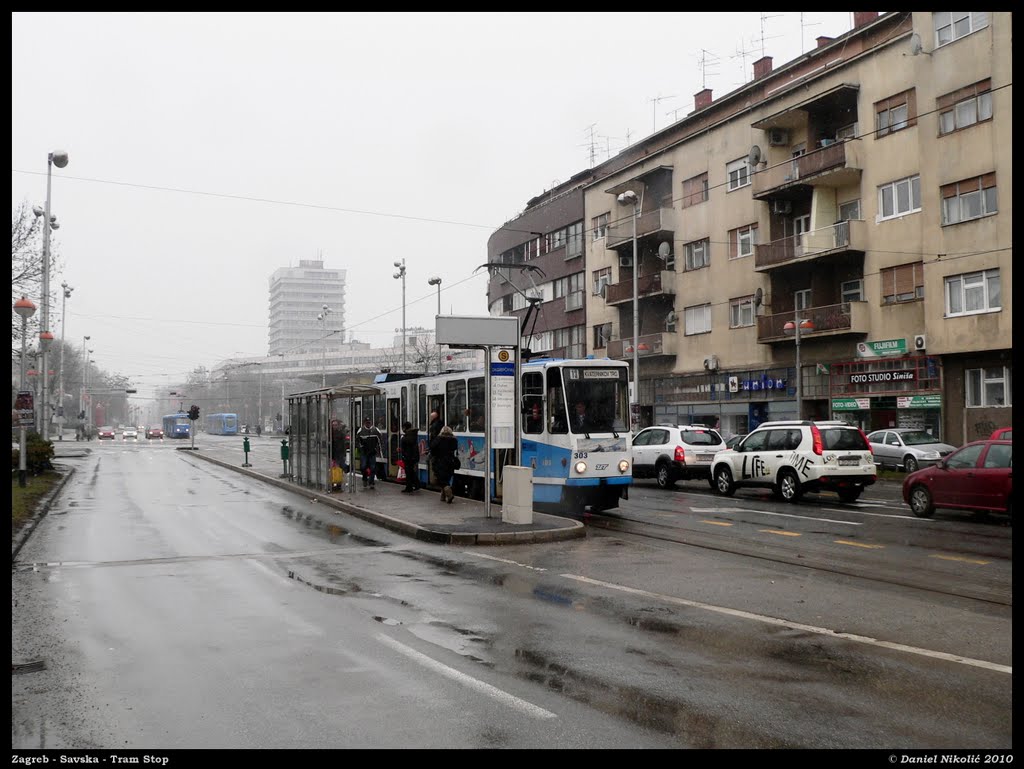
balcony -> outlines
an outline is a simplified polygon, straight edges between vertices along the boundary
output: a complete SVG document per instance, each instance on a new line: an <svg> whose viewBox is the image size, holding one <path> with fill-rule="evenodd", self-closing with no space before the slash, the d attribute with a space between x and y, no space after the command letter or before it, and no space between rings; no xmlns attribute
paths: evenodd
<svg viewBox="0 0 1024 769"><path fill-rule="evenodd" d="M672 208L660 208L640 214L636 221L636 235L638 240L643 237L673 231ZM633 218L627 213L626 218L609 225L606 235L605 249L613 249L632 242L633 232Z"/></svg>
<svg viewBox="0 0 1024 769"><path fill-rule="evenodd" d="M755 246L755 270L765 272L777 267L803 261L809 261L817 258L843 254L851 251L864 252L864 221L855 220L841 222L837 224L781 239L767 244Z"/></svg>
<svg viewBox="0 0 1024 769"><path fill-rule="evenodd" d="M847 140L834 143L755 173L752 178L752 196L756 199L763 199L798 186L818 185L832 187L842 186L858 181L861 169L859 141Z"/></svg>
<svg viewBox="0 0 1024 769"><path fill-rule="evenodd" d="M669 270L662 270L653 274L640 276L637 287L638 299L652 296L675 295L676 291L676 272ZM607 286L605 300L607 305L615 305L633 301L633 283L631 279Z"/></svg>
<svg viewBox="0 0 1024 769"><path fill-rule="evenodd" d="M655 334L641 335L638 339L639 357L670 356L676 356L677 343L676 339L678 335L674 332L660 332ZM629 339L610 340L607 347L607 356L612 359L631 360L633 355L633 340L631 336Z"/></svg>
<svg viewBox="0 0 1024 769"><path fill-rule="evenodd" d="M813 330L801 330L801 340L844 335L865 335L870 331L867 302L848 302L838 304L808 308L799 313L801 319L809 319L814 326ZM791 311L758 317L758 343L794 342L794 335L784 333L785 324L794 320L795 314Z"/></svg>

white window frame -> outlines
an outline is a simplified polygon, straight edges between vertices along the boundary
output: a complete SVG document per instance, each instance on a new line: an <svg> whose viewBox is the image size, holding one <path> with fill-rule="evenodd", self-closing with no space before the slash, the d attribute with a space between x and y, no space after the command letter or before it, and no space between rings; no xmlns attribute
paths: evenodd
<svg viewBox="0 0 1024 769"><path fill-rule="evenodd" d="M602 289L611 284L612 279L611 266L593 271L593 295L597 296L602 295Z"/></svg>
<svg viewBox="0 0 1024 769"><path fill-rule="evenodd" d="M607 212L592 218L592 240L595 241L604 238L606 235L609 223L610 216L610 212Z"/></svg>
<svg viewBox="0 0 1024 769"><path fill-rule="evenodd" d="M606 349L612 338L612 322L594 325L594 349Z"/></svg>
<svg viewBox="0 0 1024 769"><path fill-rule="evenodd" d="M685 271L690 271L710 266L710 242L708 238L703 239L684 244L685 262ZM700 262L698 265L696 257L700 255Z"/></svg>
<svg viewBox="0 0 1024 769"><path fill-rule="evenodd" d="M1001 311L1001 289L999 268L952 275L944 278L944 286L946 317L955 317ZM968 300L980 297L980 306L967 310Z"/></svg>
<svg viewBox="0 0 1024 769"><path fill-rule="evenodd" d="M974 183L977 187L962 193L958 190L957 195L942 199L941 222L942 227L982 218L998 213L998 199L996 186L982 188L977 177L957 184ZM970 208L972 204L976 205L976 213L971 213Z"/></svg>
<svg viewBox="0 0 1024 769"><path fill-rule="evenodd" d="M840 294L841 302L844 303L855 301L863 301L864 295L864 284L863 279L854 279L856 280L845 281L840 284Z"/></svg>
<svg viewBox="0 0 1024 769"><path fill-rule="evenodd" d="M905 129L909 126L909 100L876 112L876 137L880 137Z"/></svg>
<svg viewBox="0 0 1024 769"><path fill-rule="evenodd" d="M726 169L727 173L728 185L727 191L731 192L751 184L751 170L747 158L744 157L728 163Z"/></svg>
<svg viewBox="0 0 1024 769"><path fill-rule="evenodd" d="M755 247L757 243L757 235L758 227L755 225L748 226L734 230L736 241L736 254L733 258L744 258L754 255ZM744 252L742 248L745 240L749 240L748 244L749 250Z"/></svg>
<svg viewBox="0 0 1024 769"><path fill-rule="evenodd" d="M584 244L583 235L583 222L579 221L568 226L567 231L567 240L566 259L576 258L582 256L584 251L583 244Z"/></svg>
<svg viewBox="0 0 1024 769"><path fill-rule="evenodd" d="M921 211L920 175L915 175L884 184L878 187L878 210L876 222L894 219ZM909 208L903 209L898 208L901 195L901 188L904 184L906 188L906 197ZM887 193L893 212L885 214L885 205Z"/></svg>
<svg viewBox="0 0 1024 769"><path fill-rule="evenodd" d="M993 116L992 92L989 90L959 101L939 113L939 135L942 136L978 123L991 120ZM973 112L973 119L970 113Z"/></svg>
<svg viewBox="0 0 1024 769"><path fill-rule="evenodd" d="M935 47L939 48L989 26L990 21L988 12L983 11L965 12L933 12L933 25L935 32Z"/></svg>
<svg viewBox="0 0 1024 769"><path fill-rule="evenodd" d="M730 300L730 328L740 328L749 327L754 325L755 312L753 295Z"/></svg>
<svg viewBox="0 0 1024 769"><path fill-rule="evenodd" d="M861 202L859 198L854 200L848 201L840 204L838 208L839 212L839 220L844 221L857 220L861 220Z"/></svg>
<svg viewBox="0 0 1024 769"><path fill-rule="evenodd" d="M965 370L965 407L971 408L1012 407L1012 368L1003 366L990 367ZM1001 385L1003 403L997 403L998 396L990 397L988 392L990 386Z"/></svg>
<svg viewBox="0 0 1024 769"><path fill-rule="evenodd" d="M693 335L708 333L712 332L711 304L704 304L684 308L684 335L688 336Z"/></svg>

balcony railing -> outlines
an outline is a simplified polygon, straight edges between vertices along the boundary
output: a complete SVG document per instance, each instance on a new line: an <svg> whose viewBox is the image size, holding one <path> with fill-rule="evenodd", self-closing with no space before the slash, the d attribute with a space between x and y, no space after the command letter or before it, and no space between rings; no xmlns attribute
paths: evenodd
<svg viewBox="0 0 1024 769"><path fill-rule="evenodd" d="M637 287L638 298L661 295L674 295L676 291L675 283L676 279L676 272L668 270L662 270L655 273L640 276ZM631 279L607 286L605 300L608 305L618 304L633 300L633 284Z"/></svg>
<svg viewBox="0 0 1024 769"><path fill-rule="evenodd" d="M636 235L638 239L650 234L672 230L672 208L660 208L640 214L636 221ZM611 249L631 241L633 236L633 221L631 216L627 215L627 217L609 226L606 235L605 247Z"/></svg>
<svg viewBox="0 0 1024 769"><path fill-rule="evenodd" d="M802 183L807 184L810 178L828 171L848 168L855 169L859 168L856 158L856 151L852 149L853 141L841 141L813 151L755 173L752 178L752 196L757 197L772 192L778 189Z"/></svg>
<svg viewBox="0 0 1024 769"><path fill-rule="evenodd" d="M868 333L868 320L865 302L846 302L838 304L808 308L799 311L800 320L810 320L813 329L801 329L801 338L822 334L832 335L838 332ZM768 342L794 339L794 335L785 333L785 323L794 321L795 312L786 312L758 317L758 342Z"/></svg>
<svg viewBox="0 0 1024 769"><path fill-rule="evenodd" d="M639 357L663 356L661 355L675 356L677 347L676 342L676 332L659 332L659 333L643 335L638 338ZM610 359L631 359L633 355L633 339L630 337L626 339L609 340L607 348L607 354Z"/></svg>
<svg viewBox="0 0 1024 769"><path fill-rule="evenodd" d="M755 269L762 270L799 260L851 250L863 250L862 239L861 222L844 221L830 226L802 233L755 247Z"/></svg>

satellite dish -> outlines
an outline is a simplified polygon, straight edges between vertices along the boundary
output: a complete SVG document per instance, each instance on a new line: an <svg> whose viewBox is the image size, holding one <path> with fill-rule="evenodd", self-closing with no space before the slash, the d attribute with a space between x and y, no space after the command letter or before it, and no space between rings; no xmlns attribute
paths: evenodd
<svg viewBox="0 0 1024 769"><path fill-rule="evenodd" d="M748 165L753 166L759 163L762 158L762 153L760 147L756 145L753 145L748 155Z"/></svg>
<svg viewBox="0 0 1024 769"><path fill-rule="evenodd" d="M763 290L759 287L756 291L754 297L754 303L755 307L761 306L763 299Z"/></svg>
<svg viewBox="0 0 1024 769"><path fill-rule="evenodd" d="M671 252L671 245L667 242L663 242L659 245L658 252L658 256L662 261L666 260L670 256Z"/></svg>
<svg viewBox="0 0 1024 769"><path fill-rule="evenodd" d="M668 324L672 324L676 322L677 316L674 310L668 313L665 318L665 322Z"/></svg>
<svg viewBox="0 0 1024 769"><path fill-rule="evenodd" d="M922 53L929 55L931 54L923 50L923 47L920 35L916 32L911 35L910 43L911 55L916 56Z"/></svg>

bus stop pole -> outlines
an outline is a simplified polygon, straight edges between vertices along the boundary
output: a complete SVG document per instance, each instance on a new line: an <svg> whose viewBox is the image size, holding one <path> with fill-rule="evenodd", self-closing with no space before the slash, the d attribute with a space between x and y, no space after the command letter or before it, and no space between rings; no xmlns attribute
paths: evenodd
<svg viewBox="0 0 1024 769"><path fill-rule="evenodd" d="M492 443L491 437L493 433L491 422L491 400L492 396L491 385L491 346L486 344L483 348L485 352L485 433L484 437L485 457L484 491L485 503L485 517L489 519L491 515L491 495Z"/></svg>

